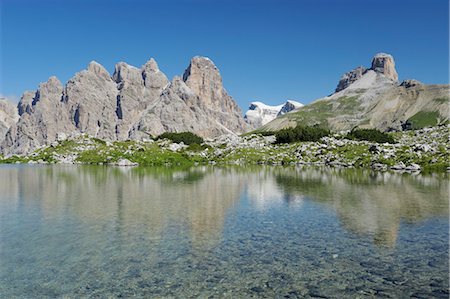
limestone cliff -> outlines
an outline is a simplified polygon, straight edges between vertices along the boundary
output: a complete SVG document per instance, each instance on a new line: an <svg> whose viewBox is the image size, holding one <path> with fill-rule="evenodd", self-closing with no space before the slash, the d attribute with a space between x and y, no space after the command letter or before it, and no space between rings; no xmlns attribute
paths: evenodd
<svg viewBox="0 0 450 299"><path fill-rule="evenodd" d="M210 59L203 57L193 57L182 78L176 77L170 82L160 70L155 60L151 59L140 68L133 67L123 62L117 63L112 77L103 66L93 60L85 70L81 71L69 80L65 86L54 76L40 86L36 92L25 92L17 108L20 117L17 123L10 122L5 126L0 127L0 132L7 131L4 141L0 139L2 152L6 154L25 154L41 146L47 145L63 136L85 133L91 136L109 141L146 138L151 135L157 135L167 131L190 131L205 137L214 137L224 133L242 133L247 129L240 110L233 98L224 89L219 71Z"/></svg>
<svg viewBox="0 0 450 299"><path fill-rule="evenodd" d="M2 98L0 98L0 143L3 141L7 131L18 121L19 117L17 107L6 99Z"/></svg>

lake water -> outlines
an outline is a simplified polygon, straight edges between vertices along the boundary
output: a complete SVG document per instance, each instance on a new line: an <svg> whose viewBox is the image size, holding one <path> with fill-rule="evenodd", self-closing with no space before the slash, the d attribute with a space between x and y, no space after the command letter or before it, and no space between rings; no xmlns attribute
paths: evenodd
<svg viewBox="0 0 450 299"><path fill-rule="evenodd" d="M345 170L270 167L228 168L210 167L186 169L150 168L122 168L95 166L33 166L1 165L0 170L0 298L166 298L247 298L251 297L284 298L355 298L359 297L428 298L449 298L449 179L444 176L418 176Z"/></svg>

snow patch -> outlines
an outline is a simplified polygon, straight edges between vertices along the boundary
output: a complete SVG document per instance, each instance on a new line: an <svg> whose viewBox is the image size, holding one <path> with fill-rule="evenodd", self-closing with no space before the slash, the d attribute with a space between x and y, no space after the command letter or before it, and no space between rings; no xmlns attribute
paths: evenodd
<svg viewBox="0 0 450 299"><path fill-rule="evenodd" d="M264 125L268 123L277 117L291 111L299 108L304 105L294 100L288 100L284 104L273 106L268 105L258 101L251 102L249 109L245 114L244 118L246 122L256 127Z"/></svg>

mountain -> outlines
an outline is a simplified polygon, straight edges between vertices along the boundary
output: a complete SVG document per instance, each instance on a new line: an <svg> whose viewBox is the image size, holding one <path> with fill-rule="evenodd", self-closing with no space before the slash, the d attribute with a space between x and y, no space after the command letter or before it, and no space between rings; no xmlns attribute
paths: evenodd
<svg viewBox="0 0 450 299"><path fill-rule="evenodd" d="M182 77L176 77L171 81L161 72L155 60L151 59L140 68L135 67L122 62L117 63L112 77L103 66L94 61L90 63L86 69L74 75L64 86L56 77L49 78L47 82L40 84L37 91L24 93L18 105L18 112L20 117L16 123L11 125L1 145L2 153L7 154L23 154L69 135L85 134L108 141L147 138L151 135L158 135L164 132L190 131L205 137L214 137L226 133L240 134L247 129L239 107L223 86L219 70L209 58L196 56L192 58Z"/></svg>
<svg viewBox="0 0 450 299"><path fill-rule="evenodd" d="M17 109L12 103L8 101L4 98L0 98L0 144L4 139L6 133L10 128L13 125L18 121L19 117L17 110Z"/></svg>
<svg viewBox="0 0 450 299"><path fill-rule="evenodd" d="M271 121L277 117L294 110L299 108L304 105L293 100L287 100L284 104L273 106L267 105L261 102L256 101L251 103L248 110L245 114L244 118L246 122L250 125L255 128L261 127Z"/></svg>
<svg viewBox="0 0 450 299"><path fill-rule="evenodd" d="M273 131L302 124L307 125L320 125L336 131L345 130L350 130L356 127L363 128L374 128L385 131L391 131L437 125L448 122L450 113L449 100L450 85L427 85L415 80L406 80L399 83L394 59L390 54L380 53L373 57L371 67L367 68L360 66L344 74L341 78L334 93L329 96L319 99L292 112L277 118L257 130L260 131Z"/></svg>

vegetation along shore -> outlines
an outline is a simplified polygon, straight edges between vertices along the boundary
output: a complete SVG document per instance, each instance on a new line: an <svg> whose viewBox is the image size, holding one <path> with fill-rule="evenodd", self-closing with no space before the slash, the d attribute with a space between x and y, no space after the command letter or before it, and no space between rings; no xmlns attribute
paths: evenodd
<svg viewBox="0 0 450 299"><path fill-rule="evenodd" d="M283 165L307 165L349 168L368 168L378 171L390 171L434 173L450 172L450 168L448 164L450 148L449 137L449 124L424 129L387 133L371 129L359 129L347 132L334 133L319 127L298 127L291 129L253 134L235 135L224 135L214 139L204 139L192 133L165 133L159 136L139 141L133 140L109 142L83 134L68 136L61 134L55 142L40 148L28 155L20 156L0 157L0 163L33 163L90 164L125 166L178 166L214 164L225 165L237 164L244 165L264 164Z"/></svg>

